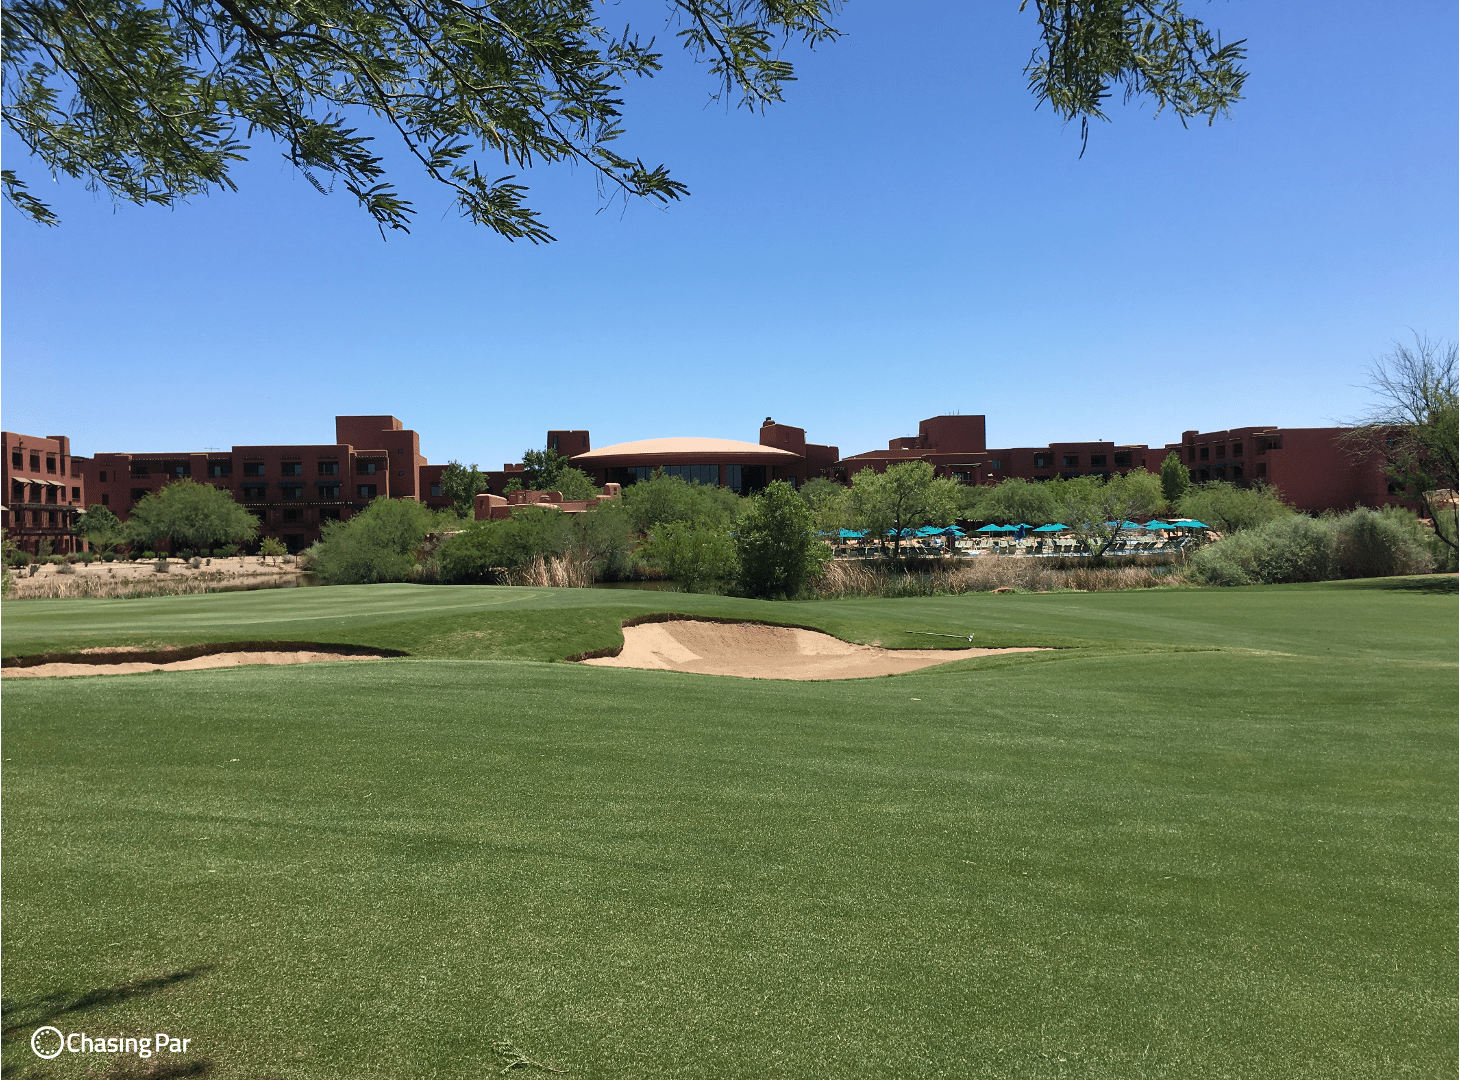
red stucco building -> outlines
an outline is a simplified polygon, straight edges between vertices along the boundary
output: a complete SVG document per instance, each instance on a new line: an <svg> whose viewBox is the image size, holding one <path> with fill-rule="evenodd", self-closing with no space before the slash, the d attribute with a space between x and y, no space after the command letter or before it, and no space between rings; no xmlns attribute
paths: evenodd
<svg viewBox="0 0 1460 1080"><path fill-rule="evenodd" d="M262 445L233 446L230 450L139 453L101 453L82 461L86 490L92 501L108 507L124 521L138 500L174 479L188 478L228 490L238 502L260 519L260 536L277 536L294 552L317 540L323 521L347 519L377 497L413 498L440 508L450 504L438 488L442 466L429 466L419 448L419 435L392 416L337 416L334 444Z"/></svg>
<svg viewBox="0 0 1460 1080"><path fill-rule="evenodd" d="M83 550L84 544L71 533L77 514L85 509L87 489L82 460L72 456L69 437L58 435L40 437L0 431L0 441L3 445L3 490L5 494L3 521L7 537L23 550L37 555L43 542L49 543L51 554L68 554Z"/></svg>

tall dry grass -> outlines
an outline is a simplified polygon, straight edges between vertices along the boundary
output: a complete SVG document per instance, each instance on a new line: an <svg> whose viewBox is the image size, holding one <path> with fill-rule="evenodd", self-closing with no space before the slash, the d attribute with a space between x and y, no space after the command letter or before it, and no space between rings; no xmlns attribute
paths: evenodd
<svg viewBox="0 0 1460 1080"><path fill-rule="evenodd" d="M122 577L110 578L87 575L53 576L17 580L7 599L105 598L110 599L130 599L293 586L297 576L283 575L242 583L238 576L222 572L204 572L182 577L157 576L144 578Z"/></svg>
<svg viewBox="0 0 1460 1080"><path fill-rule="evenodd" d="M809 586L806 593L816 598L831 599L862 597L907 597L989 592L1002 588L1033 592L1062 590L1099 591L1149 588L1182 584L1180 575L1140 566L1088 566L1065 569L1033 559L980 559L956 568L916 574L899 569L848 562L832 562L823 577Z"/></svg>
<svg viewBox="0 0 1460 1080"><path fill-rule="evenodd" d="M594 573L592 560L571 555L544 557L538 556L530 563L516 569L500 571L501 582L506 585L568 588L588 588L594 584Z"/></svg>

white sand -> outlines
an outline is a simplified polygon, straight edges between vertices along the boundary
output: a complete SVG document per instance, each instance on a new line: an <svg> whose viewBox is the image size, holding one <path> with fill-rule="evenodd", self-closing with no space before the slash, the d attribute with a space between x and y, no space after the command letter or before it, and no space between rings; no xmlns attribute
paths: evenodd
<svg viewBox="0 0 1460 1080"><path fill-rule="evenodd" d="M581 661L594 666L652 669L762 679L813 680L861 678L903 673L967 658L1045 650L1031 648L930 650L924 649L894 650L848 643L816 631L749 624L723 624L687 620L630 625L624 628L625 645L619 655Z"/></svg>

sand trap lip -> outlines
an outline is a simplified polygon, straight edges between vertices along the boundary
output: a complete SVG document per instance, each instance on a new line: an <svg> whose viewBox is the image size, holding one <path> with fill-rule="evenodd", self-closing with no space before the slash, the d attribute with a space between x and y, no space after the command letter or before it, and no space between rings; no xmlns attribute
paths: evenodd
<svg viewBox="0 0 1460 1080"><path fill-rule="evenodd" d="M815 630L762 624L685 619L635 622L623 626L624 645L617 655L584 658L578 662L595 666L664 670L733 677L805 681L862 678L904 673L968 658L1048 650L1028 647L1018 648L926 649L888 650L873 646L852 644Z"/></svg>
<svg viewBox="0 0 1460 1080"><path fill-rule="evenodd" d="M377 659L408 655L398 650L303 642L237 642L208 644L171 649L150 649L130 647L93 647L74 653L5 658L0 669L0 678L23 678L126 674L156 671L187 671L250 665L284 665L354 659Z"/></svg>

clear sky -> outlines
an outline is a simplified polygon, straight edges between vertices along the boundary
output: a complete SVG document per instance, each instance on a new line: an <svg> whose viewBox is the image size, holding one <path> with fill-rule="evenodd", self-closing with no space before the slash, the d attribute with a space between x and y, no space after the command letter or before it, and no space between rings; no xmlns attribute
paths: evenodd
<svg viewBox="0 0 1460 1080"><path fill-rule="evenodd" d="M1453 0L1353 3L1346 0L1236 0L1191 6L1226 38L1249 40L1247 97L1227 120L1186 130L1145 103L1114 109L1080 160L1078 130L1035 108L1021 70L1035 42L1034 18L1014 1L927 0L917 5L851 0L841 43L797 59L800 82L765 116L706 105L708 76L673 51L660 78L628 87L627 154L669 166L694 194L671 208L603 206L587 173L556 167L523 174L559 242L541 247L509 242L457 219L444 196L403 167L397 174L422 211L413 233L382 238L346 193L323 197L263 143L236 176L242 193L198 198L173 210L117 205L70 180L50 185L7 133L3 158L63 215L59 229L41 229L3 208L3 426L28 434L70 434L76 452L188 450L244 444L332 442L335 413L393 413L420 432L427 457L499 467L559 428L591 428L595 445L680 434L752 440L767 415L851 454L877 448L937 413L986 413L991 447L1099 438L1160 445L1187 429L1324 425L1363 408L1362 367L1411 328L1449 339L1457 335L1457 11ZM642 6L635 0L611 11L609 23Z"/></svg>

